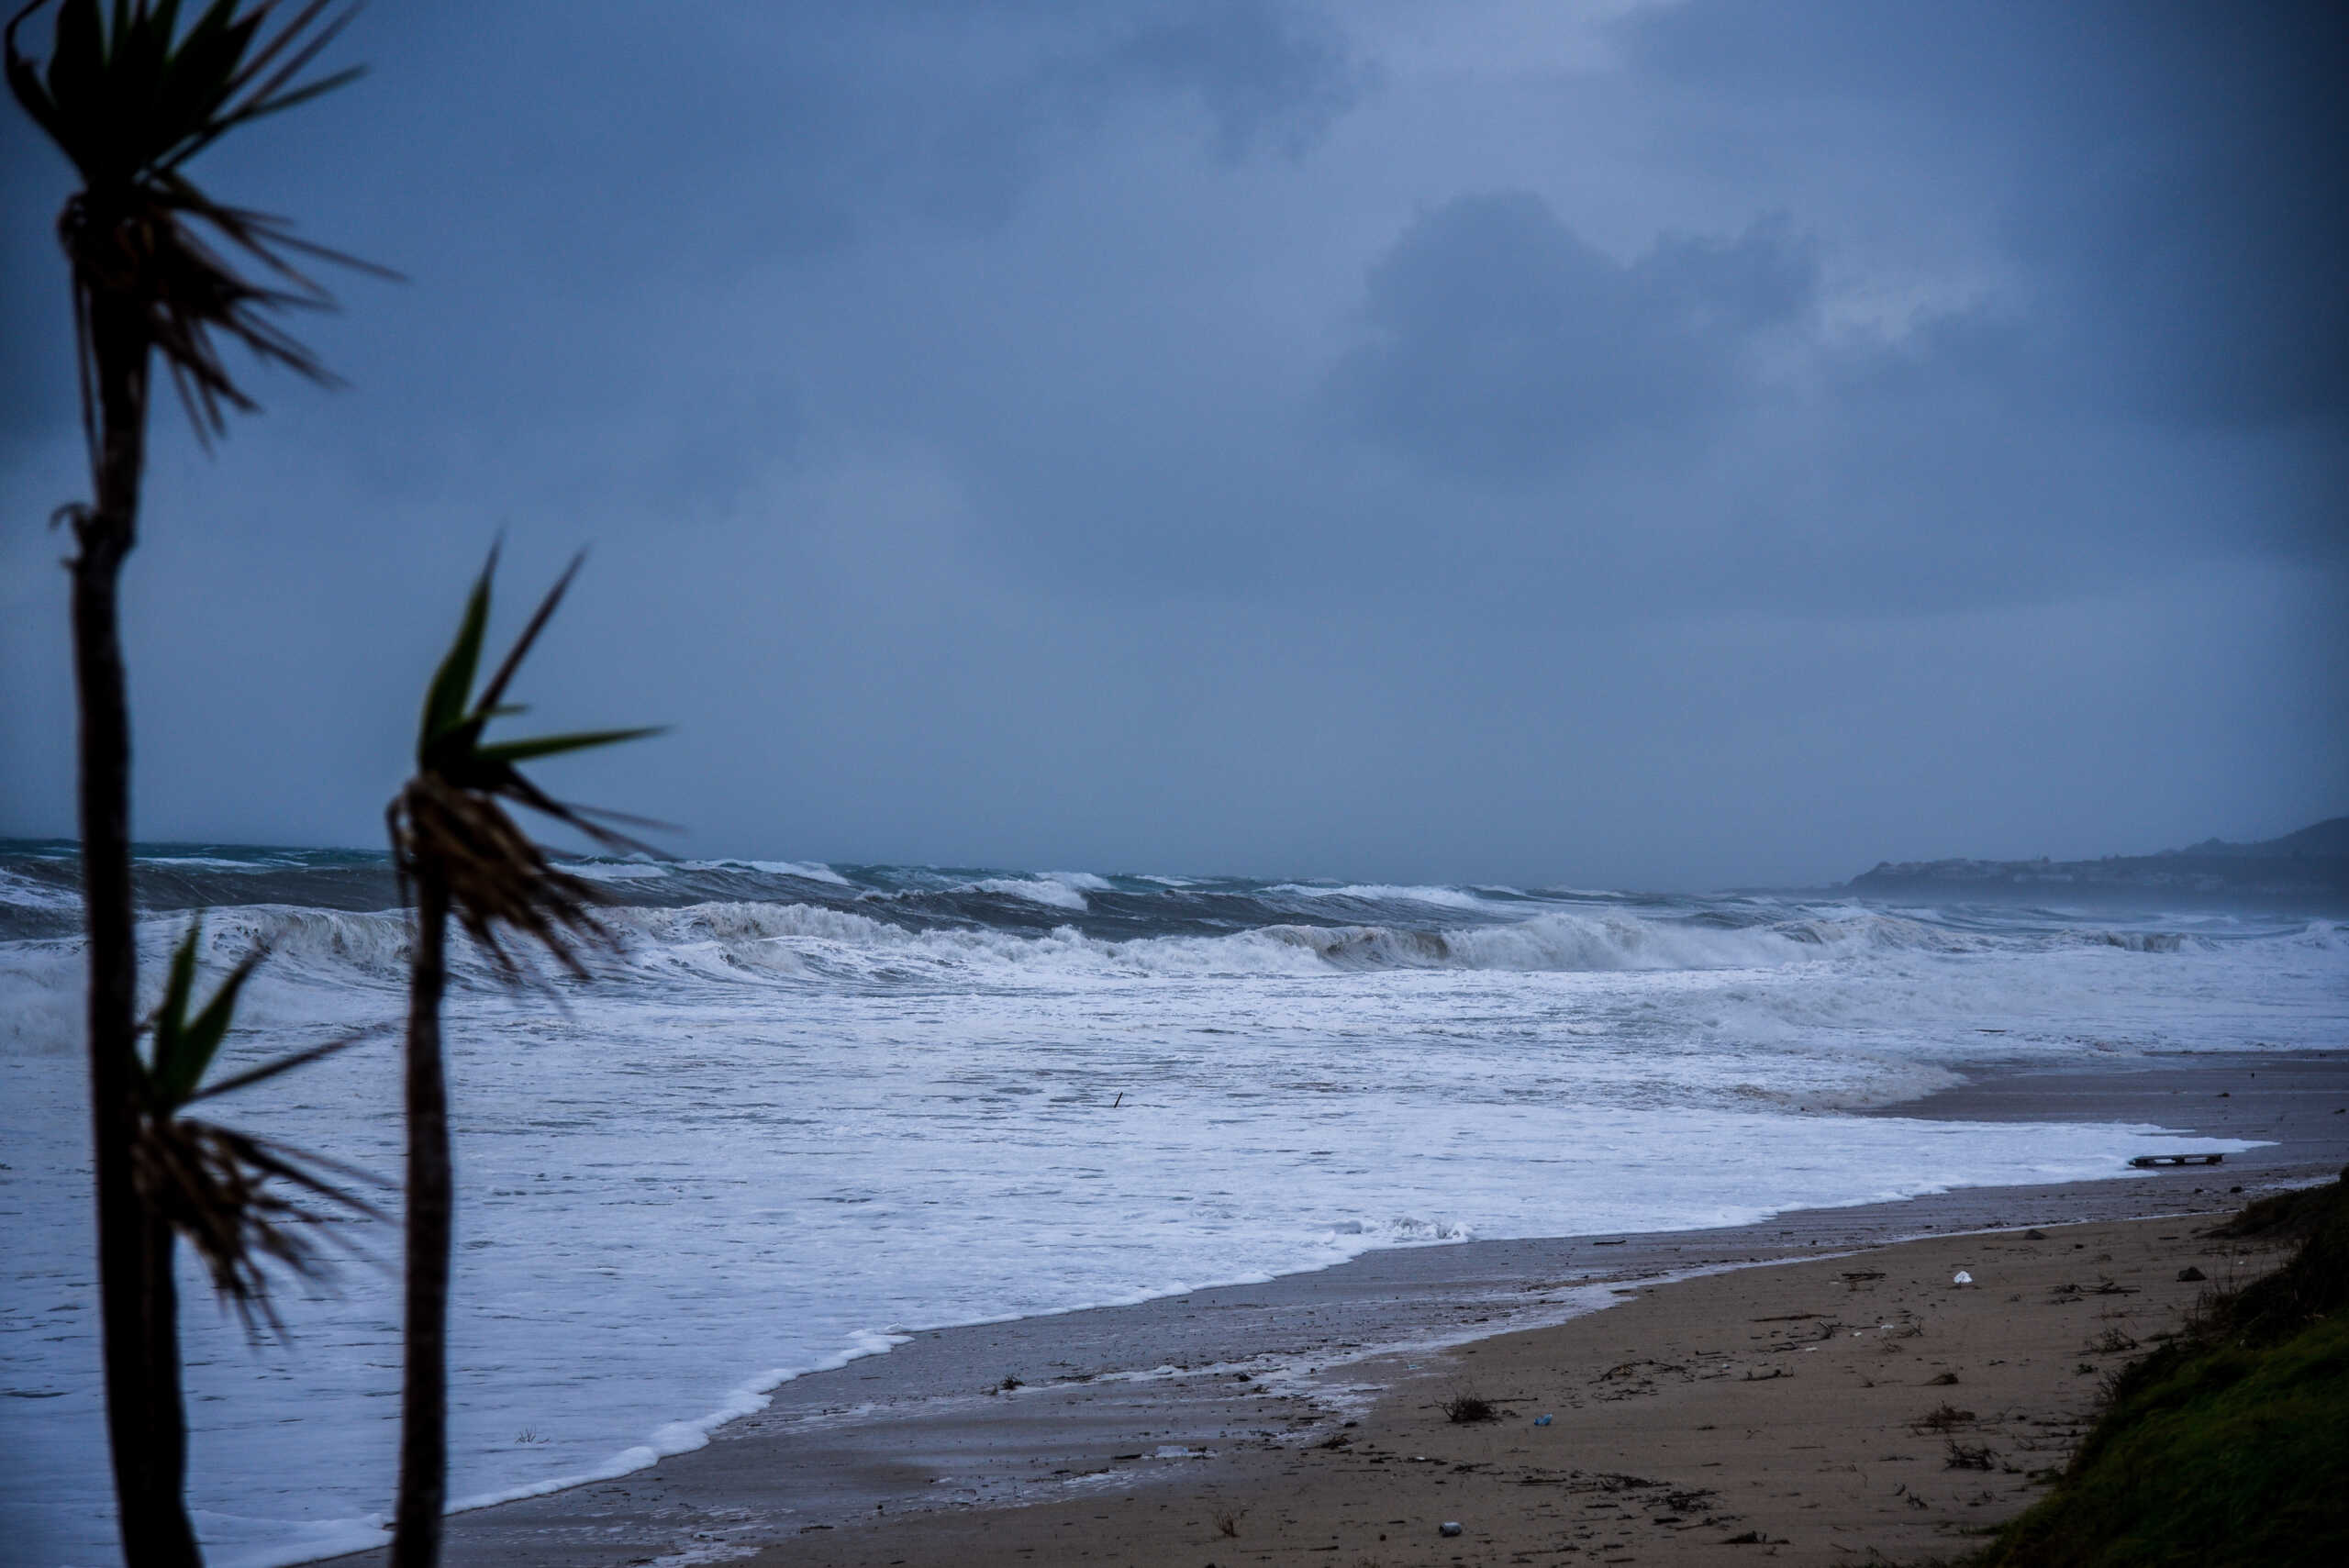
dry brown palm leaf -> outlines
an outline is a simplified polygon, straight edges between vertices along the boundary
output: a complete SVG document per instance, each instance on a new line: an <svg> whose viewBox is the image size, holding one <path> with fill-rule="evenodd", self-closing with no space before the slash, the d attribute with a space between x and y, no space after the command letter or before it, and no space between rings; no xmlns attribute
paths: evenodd
<svg viewBox="0 0 2349 1568"><path fill-rule="evenodd" d="M356 1193L317 1173L322 1167L354 1182L373 1179L328 1158L189 1117L145 1118L132 1150L133 1176L143 1203L170 1224L204 1262L217 1295L238 1312L249 1334L258 1337L263 1326L282 1338L284 1330L272 1300L269 1264L307 1280L323 1277L334 1259L329 1243L350 1251L356 1248L334 1228L333 1216L300 1205L279 1188L292 1188L366 1218L384 1219L384 1213Z"/></svg>
<svg viewBox="0 0 2349 1568"><path fill-rule="evenodd" d="M538 944L576 977L587 978L579 949L611 946L610 934L593 911L609 896L598 885L558 868L489 794L458 788L434 773L419 773L404 787L392 810L392 833L404 880L425 873L436 874L447 890L451 910L463 929L509 976L519 973L520 965L500 938L501 926Z"/></svg>

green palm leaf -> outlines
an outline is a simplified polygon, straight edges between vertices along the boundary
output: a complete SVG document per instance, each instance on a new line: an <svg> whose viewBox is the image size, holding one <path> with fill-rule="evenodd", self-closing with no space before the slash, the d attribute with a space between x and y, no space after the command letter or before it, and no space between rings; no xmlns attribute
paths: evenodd
<svg viewBox="0 0 2349 1568"><path fill-rule="evenodd" d="M257 951L242 960L231 972L202 1011L184 1026L171 1067L157 1087L168 1105L178 1106L193 1098L227 1034L239 993L262 958Z"/></svg>
<svg viewBox="0 0 2349 1568"><path fill-rule="evenodd" d="M192 993L201 919L198 915L174 951L164 993L152 1023L155 1039L151 1076L158 1081L174 1073L188 1002Z"/></svg>
<svg viewBox="0 0 2349 1568"><path fill-rule="evenodd" d="M498 559L495 546L470 595L457 636L438 668L428 691L417 751L419 767L427 764L437 743L466 721L469 697L476 673L490 606L491 584Z"/></svg>
<svg viewBox="0 0 2349 1568"><path fill-rule="evenodd" d="M658 726L579 732L477 746L473 755L487 762L511 763L641 739L663 733L666 727Z"/></svg>
<svg viewBox="0 0 2349 1568"><path fill-rule="evenodd" d="M198 1095L198 1086L226 1037L241 988L266 954L258 949L240 962L192 1019L188 1015L201 933L200 914L192 921L173 952L164 994L148 1026L154 1036L151 1064L146 1073L149 1101L159 1114L171 1114Z"/></svg>

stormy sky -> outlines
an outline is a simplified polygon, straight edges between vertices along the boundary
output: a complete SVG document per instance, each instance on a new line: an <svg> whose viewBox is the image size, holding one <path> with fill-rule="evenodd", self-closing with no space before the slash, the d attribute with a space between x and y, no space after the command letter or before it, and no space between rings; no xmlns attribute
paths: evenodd
<svg viewBox="0 0 2349 1568"><path fill-rule="evenodd" d="M140 838L372 845L468 576L502 532L504 625L580 545L594 554L521 687L534 724L674 723L665 739L543 770L555 791L678 821L681 854L1675 887L1840 879L1887 856L2095 854L2277 833L2349 809L2349 230L2341 103L2349 17L2339 6L1669 3L820 4L373 5L332 57L371 65L362 83L219 144L195 167L210 190L407 274L334 279L344 310L299 324L350 384L335 393L257 372L265 409L207 457L164 405L128 598ZM69 172L10 106L0 152L0 834L71 833L72 729L57 505L84 495L63 271L50 228Z"/></svg>

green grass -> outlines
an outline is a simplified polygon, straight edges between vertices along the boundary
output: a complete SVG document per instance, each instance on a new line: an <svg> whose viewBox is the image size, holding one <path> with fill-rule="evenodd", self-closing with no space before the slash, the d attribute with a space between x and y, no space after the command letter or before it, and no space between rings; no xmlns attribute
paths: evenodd
<svg viewBox="0 0 2349 1568"><path fill-rule="evenodd" d="M2129 1366L2114 1380L2107 1407L2050 1496L2013 1522L1975 1562L1981 1568L2229 1568L2237 1564L2277 1568L2349 1565L2349 1190L2338 1183L2256 1203L2221 1234L2299 1236L2302 1246L2286 1266L2236 1293L2208 1297L2179 1338Z"/></svg>

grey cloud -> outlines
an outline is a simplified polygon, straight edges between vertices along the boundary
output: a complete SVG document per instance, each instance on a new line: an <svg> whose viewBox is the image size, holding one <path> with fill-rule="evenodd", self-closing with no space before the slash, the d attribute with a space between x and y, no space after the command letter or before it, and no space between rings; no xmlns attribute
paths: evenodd
<svg viewBox="0 0 2349 1568"><path fill-rule="evenodd" d="M1216 120L1216 151L1225 161L1237 161L1264 145L1295 158L1311 149L1336 119L1354 106L1365 86L1364 73L1327 17L1258 0L1222 0L1201 10L1176 13L1145 24L1111 57L1137 79L1194 92Z"/></svg>
<svg viewBox="0 0 2349 1568"><path fill-rule="evenodd" d="M1482 478L1513 478L1552 471L1581 450L1626 428L1681 428L1698 420L1738 393L1751 334L1799 318L1814 299L1815 268L1778 223L1758 226L1734 240L1667 237L1628 266L1609 259L1573 233L1538 195L1509 192L1458 198L1417 220L1369 272L1365 317L1373 340L1354 350L1333 373L1330 395L1369 435L1444 471Z"/></svg>
<svg viewBox="0 0 2349 1568"><path fill-rule="evenodd" d="M1303 152L1357 99L1359 70L1320 11L1264 0L1116 9L1057 2L971 9L915 0L852 6L763 4L646 9L613 0L581 0L560 10L440 4L414 6L395 28L370 17L351 37L371 79L307 109L301 137L233 139L207 156L201 174L222 195L268 208L301 208L303 232L409 272L429 312L468 311L473 330L440 336L422 425L445 419L452 398L499 386L469 410L472 427L496 446L529 439L519 427L630 399L662 334L693 333L707 307L760 269L807 265L874 247L904 248L986 237L1011 222L1036 180L1108 136L1134 105L1174 101L1197 108L1196 146L1219 162ZM0 319L7 373L52 379L65 366L54 306L64 283L50 225L69 184L63 164L39 138L12 130L0 143L0 263L10 282ZM718 395L771 407L790 402L787 366L735 364L720 372ZM368 362L379 341L362 335L333 361L355 383L381 385L414 363L406 343L388 343L390 369ZM10 399L0 416L0 437L26 440L63 428L54 400ZM739 344L774 314L749 298L724 329ZM411 307L362 284L343 291L373 313ZM529 403L501 394L516 379L535 387ZM397 88L431 80L429 96Z"/></svg>
<svg viewBox="0 0 2349 1568"><path fill-rule="evenodd" d="M1856 106L1876 145L1939 159L1970 158L1995 169L2005 244L2030 272L2032 325L2045 353L2034 371L2122 409L2183 424L2271 425L2349 418L2349 294L2338 283L2349 243L2349 9L2325 3L2228 6L2190 3L2049 6L2021 0L1971 6L1843 0L1798 7L1697 0L1635 14L1620 35L1631 59L1655 76L1729 100L1749 138L1790 140L1810 134L1823 104Z"/></svg>

